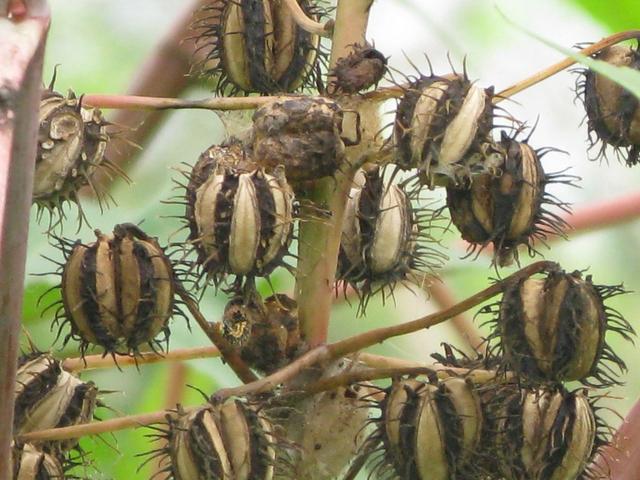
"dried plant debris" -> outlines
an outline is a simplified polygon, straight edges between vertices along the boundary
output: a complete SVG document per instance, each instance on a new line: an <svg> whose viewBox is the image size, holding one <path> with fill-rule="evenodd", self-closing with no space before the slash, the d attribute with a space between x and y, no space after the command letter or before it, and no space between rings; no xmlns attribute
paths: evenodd
<svg viewBox="0 0 640 480"><path fill-rule="evenodd" d="M24 356L19 359L16 377L15 392L14 423L13 428L14 434L18 435L41 430L71 426L87 423L92 420L97 401L98 391L93 382L85 382L61 368L61 363L48 354L36 352ZM77 438L47 443L37 446L48 452L72 449L77 445Z"/></svg>
<svg viewBox="0 0 640 480"><path fill-rule="evenodd" d="M518 258L517 246L526 245L530 255L535 254L534 241L544 242L550 236L564 236L564 230L569 227L563 218L548 207L555 207L562 213L570 213L569 205L559 200L547 191L547 186L556 183L572 184L576 178L562 172L549 174L544 172L540 159L552 149L546 148L535 150L526 141L519 141L503 133L501 141L492 147L502 160L495 165L494 172L477 175L468 188L447 187L447 205L453 223L461 233L463 239L469 242L471 252L493 243L494 258L500 266L508 265Z"/></svg>
<svg viewBox="0 0 640 480"><path fill-rule="evenodd" d="M10 478L13 480L65 480L65 476L64 459L53 453L48 453L30 443L24 444L12 444L12 463L10 466Z"/></svg>
<svg viewBox="0 0 640 480"><path fill-rule="evenodd" d="M87 244L59 239L66 263L60 265L62 279L61 284L62 300L57 305L55 324L62 320L60 330L68 323L72 330L65 338L65 343L72 338L80 342L80 354L84 355L90 345L98 345L104 349L104 354L138 355L140 344L147 344L154 350L162 350L168 341L169 332L168 321L173 314L180 313L174 297L176 281L171 263L156 239L149 236L132 223L116 225L111 236L96 230L97 241ZM164 334L162 340L155 338L160 334Z"/></svg>
<svg viewBox="0 0 640 480"><path fill-rule="evenodd" d="M328 92L333 95L348 94L354 94L368 89L373 86L377 88L378 84L387 71L387 57L368 43L363 44L356 44L348 55L339 59L334 67L329 74L331 81L328 87Z"/></svg>
<svg viewBox="0 0 640 480"><path fill-rule="evenodd" d="M216 94L276 93L293 92L317 85L320 80L320 69L326 62L326 55L320 44L320 36L306 31L297 25L286 2L278 0L216 0L206 5L198 15L192 27L196 31L195 40L199 58L192 70L196 74L217 78ZM299 5L308 17L319 22L325 15L325 10L315 0L298 0Z"/></svg>
<svg viewBox="0 0 640 480"><path fill-rule="evenodd" d="M338 103L323 97L293 97L288 99L275 101L257 109L253 117L253 128L251 142L252 155L256 163L267 169L273 169L283 164L287 179L291 182L314 180L322 177L333 176L342 164L346 145L341 137L342 131L343 112Z"/></svg>
<svg viewBox="0 0 640 480"><path fill-rule="evenodd" d="M161 472L165 472L170 480L204 480L227 479L250 480L270 480L274 478L274 473L284 446L276 437L275 428L265 413L261 409L240 400L231 400L217 406L209 404L186 411L179 407L167 415L167 427L156 427L160 432L157 436L159 440L166 442L166 446L154 451L150 452L151 458L160 457Z"/></svg>
<svg viewBox="0 0 640 480"><path fill-rule="evenodd" d="M49 213L50 221L50 229L59 224L65 217L63 209L66 202L78 203L80 224L85 219L79 204L78 191L89 184L103 206L105 196L95 188L91 179L96 170L100 168L109 173L127 178L125 173L105 157L106 146L111 137L107 130L108 124L98 109L83 107L80 100L71 90L66 97L50 88L43 91L40 105L38 142L33 191L33 203L38 207L38 219L45 211Z"/></svg>
<svg viewBox="0 0 640 480"><path fill-rule="evenodd" d="M398 104L394 123L393 142L396 150L394 163L401 169L418 169L419 182L432 188L436 184L461 186L470 184L472 174L480 173L491 167L493 159L486 150L486 145L489 141L489 135L494 125L493 88L483 89L470 82L466 75L453 74L445 76L421 75L404 88L404 94Z"/></svg>
<svg viewBox="0 0 640 480"><path fill-rule="evenodd" d="M590 276L583 277L581 272L566 273L562 271L549 272L544 278L532 277L514 282L506 289L499 304L487 307L483 311L497 313L495 328L490 338L493 350L499 351L504 361L504 368L516 372L525 379L536 382L580 381L591 386L601 387L621 383L617 376L626 370L626 365L607 341L607 333L614 331L630 342L634 335L633 329L620 313L604 304L608 299L625 292L622 286L594 285Z"/></svg>
<svg viewBox="0 0 640 480"><path fill-rule="evenodd" d="M606 146L612 147L618 157L623 159L629 167L640 162L640 116L639 99L632 93L614 81L590 69L579 69L580 76L576 83L576 93L583 102L586 110L588 124L590 149L599 145L596 159L605 157ZM640 72L640 52L637 47L633 47L626 45L614 45L603 50L592 57L618 67L627 67Z"/></svg>
<svg viewBox="0 0 640 480"><path fill-rule="evenodd" d="M425 275L431 275L440 266L447 257L432 246L435 241L429 231L434 220L434 212L425 208L414 208L408 194L400 186L385 182L379 170L375 169L365 174L366 180L362 188L352 190L345 211L337 272L337 278L352 286L359 294L363 310L371 296L379 291L392 293L397 283L408 280L422 285Z"/></svg>

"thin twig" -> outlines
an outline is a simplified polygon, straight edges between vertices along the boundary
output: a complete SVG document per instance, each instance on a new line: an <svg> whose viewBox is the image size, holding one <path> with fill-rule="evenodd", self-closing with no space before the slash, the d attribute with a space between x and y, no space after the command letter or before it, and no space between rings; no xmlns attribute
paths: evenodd
<svg viewBox="0 0 640 480"><path fill-rule="evenodd" d="M304 30L310 33L330 38L333 32L333 27L334 23L330 20L325 23L319 23L307 16L300 6L297 0L284 0L284 2L289 9L297 25L301 27Z"/></svg>
<svg viewBox="0 0 640 480"><path fill-rule="evenodd" d="M83 97L83 105L104 109L131 109L152 110L175 109L201 109L227 111L255 109L270 102L286 99L287 96L280 97L274 96L228 97L211 97L204 99L194 100L175 98L123 95L93 94L88 94Z"/></svg>

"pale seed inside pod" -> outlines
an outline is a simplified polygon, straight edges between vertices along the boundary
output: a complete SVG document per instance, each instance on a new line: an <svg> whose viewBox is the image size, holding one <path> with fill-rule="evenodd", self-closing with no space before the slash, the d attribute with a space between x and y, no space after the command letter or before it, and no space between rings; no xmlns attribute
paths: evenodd
<svg viewBox="0 0 640 480"><path fill-rule="evenodd" d="M418 474L420 479L445 480L449 479L449 468L446 454L445 429L447 425L442 421L436 401L438 389L435 385L427 385L421 395L415 422L415 460Z"/></svg>
<svg viewBox="0 0 640 480"><path fill-rule="evenodd" d="M13 461L11 466L13 471L10 475L13 480L63 480L65 477L63 468L60 462L54 455L44 452L31 444L27 443L19 447L12 443L12 449Z"/></svg>

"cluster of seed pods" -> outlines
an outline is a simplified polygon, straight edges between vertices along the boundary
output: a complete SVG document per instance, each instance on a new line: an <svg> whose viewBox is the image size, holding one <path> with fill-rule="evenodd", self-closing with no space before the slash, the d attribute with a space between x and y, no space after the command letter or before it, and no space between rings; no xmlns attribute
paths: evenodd
<svg viewBox="0 0 640 480"><path fill-rule="evenodd" d="M281 94L254 111L249 135L210 146L187 173L182 202L188 235L181 247L183 259L176 263L159 243L136 225L123 223L89 243L59 239L65 259L59 266L61 298L55 316L61 330L71 326L63 341L78 340L82 355L96 345L106 354L139 355L142 345L160 351L168 343L170 317L179 312L177 294L185 292L182 281L193 276L230 295L219 325L223 337L250 368L266 376L291 363L309 349L298 321L297 301L279 292L263 300L254 284L280 267L295 271L285 260L290 255L298 220L318 221L304 216L298 198L317 179L335 177L349 169L348 149L362 139L346 139L343 96L353 96L378 84L386 72L387 58L370 44L357 45L327 73L330 79L326 88L321 82L325 56L319 37L298 27L286 2L275 0L221 0L205 8L195 20L196 41L205 54L196 71L217 81L216 93ZM607 299L624 291L620 286L597 286L579 272L558 271L508 284L500 303L484 308L495 320L484 365L455 360L455 366L496 368L496 376L490 383L476 384L471 376L451 373L447 379L396 378L373 404L381 412L362 448L377 451L369 463L374 477L408 479L520 479L563 480L598 474L588 464L606 439L595 402L584 389L567 390L563 382L577 381L595 389L614 385L626 366L606 340L610 331L630 340L634 330L620 314L604 304ZM364 165L346 200L335 281L356 291L362 315L372 295L393 293L398 283L423 284L447 259L437 242L438 213L424 206L423 191L444 186L451 221L472 249L493 245L495 263L500 267L518 259L519 245L535 253L534 241L561 234L568 225L554 209L568 209L547 191L549 184L573 181L572 177L545 172L540 158L554 149L533 149L518 127L494 139L494 89L478 87L465 73L408 77L397 105L391 134L382 149L392 152L386 165ZM164 445L150 454L161 457L162 472L172 479L269 480L280 477L297 446L282 439L287 435L260 403L234 399L170 412L159 436ZM77 201L77 192L99 167L114 168L104 157L108 125L98 110L85 108L72 93L65 97L49 89L42 96L34 200L39 209L54 210L67 200ZM98 403L96 386L64 371L57 359L38 353L22 358L18 372L14 429L16 434L89 422ZM587 70L578 85L587 110L589 132L624 155L629 166L638 162L640 134L637 99L611 81ZM21 480L64 478L69 463L68 451L77 447L75 440L37 444L13 443L13 478ZM613 46L596 56L612 64L640 68L638 48ZM299 0L302 11L314 21L328 14L311 0ZM317 96L289 95L315 86ZM345 388L344 398L360 396ZM326 444L328 433L313 445ZM321 217L324 205L313 205Z"/></svg>

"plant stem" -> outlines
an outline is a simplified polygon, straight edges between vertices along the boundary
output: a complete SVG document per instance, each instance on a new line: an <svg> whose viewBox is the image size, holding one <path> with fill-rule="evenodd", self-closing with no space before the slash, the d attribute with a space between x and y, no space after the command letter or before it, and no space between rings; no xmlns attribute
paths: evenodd
<svg viewBox="0 0 640 480"><path fill-rule="evenodd" d="M83 105L106 109L112 108L121 109L159 110L166 109L197 109L220 110L228 111L254 109L272 101L282 100L288 97L266 96L236 97L214 97L198 100L193 100L173 98L142 96L98 94L88 94L83 96Z"/></svg>
<svg viewBox="0 0 640 480"><path fill-rule="evenodd" d="M289 9L297 25L307 32L325 37L332 37L333 22L331 20L323 24L315 21L307 16L300 6L297 0L284 0L284 2Z"/></svg>
<svg viewBox="0 0 640 480"><path fill-rule="evenodd" d="M10 478L12 429L13 421L15 382L22 311L23 291L29 219L39 124L38 118L44 49L50 19L48 7L45 1L32 1L16 4L3 2L0 6L0 35L2 46L0 56L0 327L0 478Z"/></svg>

